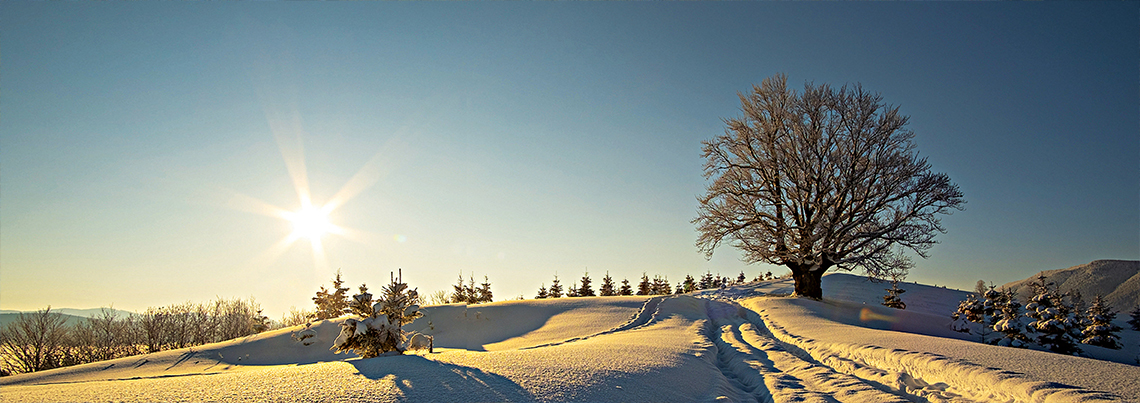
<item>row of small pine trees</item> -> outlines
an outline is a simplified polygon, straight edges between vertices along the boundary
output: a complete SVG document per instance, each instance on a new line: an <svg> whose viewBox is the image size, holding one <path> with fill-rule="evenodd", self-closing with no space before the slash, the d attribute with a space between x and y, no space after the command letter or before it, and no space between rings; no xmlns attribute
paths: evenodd
<svg viewBox="0 0 1140 403"><path fill-rule="evenodd" d="M569 297L613 296L640 295L663 295L689 293L700 290L720 288L746 282L746 277L742 271L736 279L718 275L714 277L711 272L707 272L698 280L687 274L685 280L677 284L675 288L671 286L667 276L655 275L652 279L644 272L635 292L628 279L623 279L619 287L607 271L597 292L592 287L593 282L587 270L579 283L577 281L564 290L559 278L556 274L549 289L542 283L535 298L539 299ZM774 278L770 271L766 275L758 276L754 281L765 279L770 280Z"/></svg>
<svg viewBox="0 0 1140 403"><path fill-rule="evenodd" d="M1079 292L1059 293L1053 282L1047 282L1042 274L1035 283L1031 283L1035 294L1023 305L1017 299L1013 289L995 290L993 286L986 290L980 281L977 293L969 295L951 316L954 321L952 328L958 332L977 333L981 342L997 345L1022 348L1035 344L1053 352L1070 355L1081 354L1079 343L1120 350L1119 334L1122 328L1113 324L1117 313L1097 295L1092 304L1086 308ZM1130 314L1132 318L1128 323L1135 330L1140 330L1140 306ZM971 328L970 323L980 324L975 329ZM1028 319L1030 323L1022 324L1022 319ZM994 338L986 339L995 334Z"/></svg>

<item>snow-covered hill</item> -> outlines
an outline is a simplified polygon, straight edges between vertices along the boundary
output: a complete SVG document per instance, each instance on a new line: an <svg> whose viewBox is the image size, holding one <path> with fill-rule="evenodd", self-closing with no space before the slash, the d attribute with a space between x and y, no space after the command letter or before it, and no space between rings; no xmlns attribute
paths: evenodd
<svg viewBox="0 0 1140 403"><path fill-rule="evenodd" d="M965 292L905 283L908 310L900 311L879 306L884 286L858 276L834 274L824 277L824 301L771 296L790 293L791 281L776 280L683 296L653 297L608 297L518 301L469 306L453 304L425 308L425 316L406 328L435 335L436 351L365 360L327 350L339 331L338 320L315 323L316 337L301 342L292 337L300 328L283 329L227 342L0 379L0 401L444 401L644 401L648 402L773 401L905 402L910 401L1115 401L1140 399L1140 367L1036 351L996 347L955 339L962 336L947 329L948 314Z"/></svg>
<svg viewBox="0 0 1140 403"><path fill-rule="evenodd" d="M1140 261L1110 260L1099 260L1065 269L1050 270L1042 272L1048 281L1056 284L1059 291L1064 292L1075 290L1079 291L1086 303L1090 303L1096 295L1101 295L1108 304L1115 310L1127 313L1140 305ZM1026 279L1008 283L1001 287L1018 290L1018 299L1025 302L1033 292L1028 283L1037 282L1037 274Z"/></svg>

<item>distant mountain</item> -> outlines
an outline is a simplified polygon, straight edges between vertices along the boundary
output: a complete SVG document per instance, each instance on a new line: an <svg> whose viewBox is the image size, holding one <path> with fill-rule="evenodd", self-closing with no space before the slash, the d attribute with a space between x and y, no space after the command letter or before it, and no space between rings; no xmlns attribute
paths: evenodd
<svg viewBox="0 0 1140 403"><path fill-rule="evenodd" d="M14 322L19 318L20 312L15 313L0 313L0 326L7 326L9 323ZM86 316L78 316L65 314L61 314L65 320L65 324L69 326L73 326L78 324L85 320Z"/></svg>
<svg viewBox="0 0 1140 403"><path fill-rule="evenodd" d="M1080 292L1087 305L1099 294L1114 310L1127 313L1140 305L1140 261L1108 260L1098 260L1093 262L1064 269L1051 270L1042 272L1049 282L1053 282L1061 292L1076 290ZM1038 276L1034 275L1026 279L1005 284L1001 287L1015 289L1020 300L1025 303L1032 294L1032 288L1029 284L1036 281Z"/></svg>
<svg viewBox="0 0 1140 403"><path fill-rule="evenodd" d="M67 308L52 308L51 313L59 313L63 315L67 325L74 325L80 323L86 318L100 314L102 308L77 309ZM17 320L20 313L29 314L37 311L0 310L0 327ZM112 309L118 318L123 318L135 314L132 312Z"/></svg>

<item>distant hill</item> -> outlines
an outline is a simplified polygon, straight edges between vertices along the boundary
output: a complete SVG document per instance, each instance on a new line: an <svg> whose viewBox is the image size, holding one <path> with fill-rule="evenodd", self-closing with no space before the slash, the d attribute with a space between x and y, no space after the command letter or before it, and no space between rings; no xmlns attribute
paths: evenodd
<svg viewBox="0 0 1140 403"><path fill-rule="evenodd" d="M7 326L8 324L17 320L20 314L21 313L0 313L0 326ZM65 324L68 326L73 326L78 324L82 322L86 317L64 314L61 313L66 321Z"/></svg>
<svg viewBox="0 0 1140 403"><path fill-rule="evenodd" d="M1042 272L1049 282L1056 284L1060 292L1067 292L1073 290L1079 291L1086 303L1090 303L1098 293L1115 311L1128 312L1140 305L1140 261L1110 260L1098 260L1089 263L1064 269L1051 270ZM1023 303L1032 295L1032 288L1029 284L1037 280L1037 274L1026 279L1005 284L1001 287L1016 289L1018 297Z"/></svg>
<svg viewBox="0 0 1140 403"><path fill-rule="evenodd" d="M66 320L66 324L70 326L75 325L81 322L86 318L91 316L100 314L102 308L77 309L67 308L61 308L57 309L53 308L50 312L62 314ZM14 321L18 318L21 311L11 310L3 310L0 314L0 326L4 326ZM114 309L113 310L118 318L123 318L133 314L132 312ZM34 311L24 311L25 314L36 312Z"/></svg>

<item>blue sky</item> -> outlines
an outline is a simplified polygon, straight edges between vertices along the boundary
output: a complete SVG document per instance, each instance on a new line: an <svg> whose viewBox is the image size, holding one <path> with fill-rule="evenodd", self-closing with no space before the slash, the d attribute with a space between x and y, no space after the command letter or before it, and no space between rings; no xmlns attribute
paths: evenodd
<svg viewBox="0 0 1140 403"><path fill-rule="evenodd" d="M677 283L685 274L745 272L750 277L773 268L743 265L736 250L723 247L708 262L694 248L696 198L702 191L700 142L723 132L723 118L739 115L738 93L779 72L793 83L861 83L910 116L919 152L962 187L968 207L943 219L948 232L910 275L912 281L970 289L978 278L999 283L1099 259L1140 259L1140 26L1140 6L1133 2L1065 3L26 3L0 3L0 297L3 309L106 306L130 310L191 300L254 296L273 317L292 306L309 307L312 294L340 268L349 284L382 285L397 267L421 293L449 288L459 273L489 276L498 300L532 295L557 273L567 285L588 270L596 282L607 271L618 279L660 274ZM314 204L324 204L347 188L329 221L353 233L321 237L322 257L303 239L286 244L290 223L261 213L268 204L291 212L302 207L287 160L305 174Z"/></svg>

